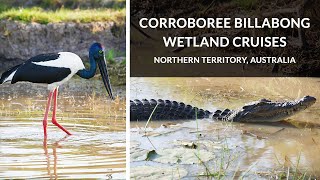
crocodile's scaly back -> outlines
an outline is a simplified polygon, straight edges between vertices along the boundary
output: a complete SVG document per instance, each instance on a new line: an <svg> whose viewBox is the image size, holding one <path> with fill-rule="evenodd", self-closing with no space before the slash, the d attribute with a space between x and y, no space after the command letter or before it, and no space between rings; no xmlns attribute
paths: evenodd
<svg viewBox="0 0 320 180"><path fill-rule="evenodd" d="M209 118L212 113L208 111L201 109L199 109L190 105L187 105L181 102L166 100L159 99L157 100L153 99L147 100L148 99L136 100L138 99L134 100L135 101L130 100L130 121L134 121L141 120L139 121L148 120L151 115L151 113L152 114L151 119L154 120L175 120L192 119L199 118L197 119ZM153 115L152 112L157 105L157 107L153 113Z"/></svg>
<svg viewBox="0 0 320 180"><path fill-rule="evenodd" d="M226 110L217 110L213 113L212 118L214 120L228 120L228 117L235 111L233 111L229 109L224 109Z"/></svg>

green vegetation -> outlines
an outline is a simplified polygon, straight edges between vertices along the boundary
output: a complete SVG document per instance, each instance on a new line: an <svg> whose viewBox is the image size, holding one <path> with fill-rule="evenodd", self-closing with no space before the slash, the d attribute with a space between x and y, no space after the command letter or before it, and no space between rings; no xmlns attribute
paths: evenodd
<svg viewBox="0 0 320 180"><path fill-rule="evenodd" d="M22 7L26 8L35 7L40 7L44 9L49 9L54 10L62 8L74 9L78 9L99 8L124 8L126 4L126 0L34 0L30 1L12 0L1 0L1 2L0 6L4 5L8 7Z"/></svg>
<svg viewBox="0 0 320 180"><path fill-rule="evenodd" d="M0 13L4 11L8 8L7 5L4 4L0 4Z"/></svg>
<svg viewBox="0 0 320 180"><path fill-rule="evenodd" d="M106 55L106 61L107 59L108 63L112 64L116 63L115 58L118 57L123 57L127 56L125 54L125 52L119 51L112 49L111 49L107 51L105 57ZM125 64L125 60L120 62L123 64Z"/></svg>
<svg viewBox="0 0 320 180"><path fill-rule="evenodd" d="M54 10L45 10L41 8L18 8L20 9L13 8L0 13L0 19L16 20L28 23L29 22L35 22L43 24L47 24L51 22L71 22L86 23L90 22L109 21L113 21L122 24L125 22L125 9L89 9L83 10L77 9L73 10L69 9L61 9L53 11Z"/></svg>
<svg viewBox="0 0 320 180"><path fill-rule="evenodd" d="M126 83L126 65L122 63L116 63L114 64L108 64L109 71L109 75L110 79L112 85L118 86L125 85Z"/></svg>

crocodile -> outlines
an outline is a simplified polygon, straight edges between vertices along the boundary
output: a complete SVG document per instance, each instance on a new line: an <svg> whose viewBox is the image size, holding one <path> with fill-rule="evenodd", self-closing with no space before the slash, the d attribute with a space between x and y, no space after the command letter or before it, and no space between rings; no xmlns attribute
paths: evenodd
<svg viewBox="0 0 320 180"><path fill-rule="evenodd" d="M188 105L182 102L167 100L158 99L158 100L153 99L147 100L148 99L137 100L130 100L130 121L142 121L147 120L151 117L152 120L177 120L196 119L200 119L209 118L213 120L229 121L238 122L275 122L284 120L291 116L304 110L310 107L316 102L316 98L311 96L304 96L303 98L291 101L283 101L281 102L264 99L247 104L242 107L235 110L226 109L222 110L217 110L213 112Z"/></svg>

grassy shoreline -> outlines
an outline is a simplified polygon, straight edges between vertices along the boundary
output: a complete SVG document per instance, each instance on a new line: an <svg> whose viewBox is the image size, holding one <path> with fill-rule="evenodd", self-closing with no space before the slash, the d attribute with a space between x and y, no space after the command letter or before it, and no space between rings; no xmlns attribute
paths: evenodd
<svg viewBox="0 0 320 180"><path fill-rule="evenodd" d="M37 7L35 8L18 8L20 9L15 8L0 12L0 20L14 20L26 23L36 22L42 24L54 23L65 22L70 22L85 23L94 22L113 21L119 24L125 24L125 16L126 12L125 8L121 9L109 9L105 8L99 9L74 9L76 10L68 9L64 9L64 8L56 10L45 10L41 8Z"/></svg>

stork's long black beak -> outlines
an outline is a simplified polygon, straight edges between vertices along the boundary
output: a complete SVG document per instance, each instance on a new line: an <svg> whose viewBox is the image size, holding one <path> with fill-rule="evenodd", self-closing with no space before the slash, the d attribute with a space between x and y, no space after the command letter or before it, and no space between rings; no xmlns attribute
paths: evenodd
<svg viewBox="0 0 320 180"><path fill-rule="evenodd" d="M114 99L112 91L110 82L107 68L106 63L105 57L104 59L99 60L97 61L100 71L104 85L107 91L110 98L113 99Z"/></svg>

